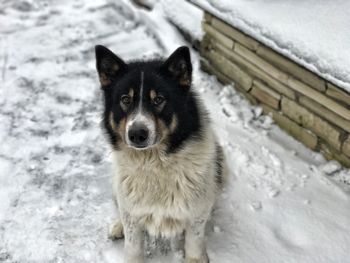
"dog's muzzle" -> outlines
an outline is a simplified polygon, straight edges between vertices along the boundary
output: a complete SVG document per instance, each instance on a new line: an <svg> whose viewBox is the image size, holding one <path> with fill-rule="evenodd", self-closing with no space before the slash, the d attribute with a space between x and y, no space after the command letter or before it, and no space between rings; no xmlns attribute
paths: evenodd
<svg viewBox="0 0 350 263"><path fill-rule="evenodd" d="M154 121L148 116L141 114L137 114L131 118L128 122L126 126L126 132L125 136L127 144L132 147L141 150L150 147L156 143L156 127Z"/></svg>
<svg viewBox="0 0 350 263"><path fill-rule="evenodd" d="M149 132L149 131L146 125L145 125L142 123L136 122L132 124L128 131L128 138L132 146L136 148L144 148L148 146Z"/></svg>

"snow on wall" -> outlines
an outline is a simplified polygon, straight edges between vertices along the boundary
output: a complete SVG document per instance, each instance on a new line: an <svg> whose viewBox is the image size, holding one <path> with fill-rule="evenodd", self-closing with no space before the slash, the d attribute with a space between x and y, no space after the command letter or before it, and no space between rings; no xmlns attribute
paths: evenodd
<svg viewBox="0 0 350 263"><path fill-rule="evenodd" d="M350 1L343 1L339 0L329 1L322 1L314 0L300 1L286 0L282 1L242 0L222 0L218 1L214 0L190 0L194 3L268 46L291 59L350 93L350 17L348 13L350 9Z"/></svg>
<svg viewBox="0 0 350 263"><path fill-rule="evenodd" d="M203 35L203 31L201 29L201 22L203 15L203 11L185 1L179 1L163 0L158 3L163 7L164 13L168 18L171 21L187 33L191 35L195 39L201 39Z"/></svg>

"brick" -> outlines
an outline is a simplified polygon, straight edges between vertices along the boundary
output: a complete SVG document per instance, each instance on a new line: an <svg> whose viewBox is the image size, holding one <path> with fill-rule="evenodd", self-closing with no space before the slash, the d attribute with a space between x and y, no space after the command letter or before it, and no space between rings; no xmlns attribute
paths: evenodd
<svg viewBox="0 0 350 263"><path fill-rule="evenodd" d="M212 16L213 17L210 13L206 12L204 14L204 21L205 21L209 24L210 24L212 20Z"/></svg>
<svg viewBox="0 0 350 263"><path fill-rule="evenodd" d="M265 105L261 105L263 109L264 114L269 114L278 125L289 134L311 149L316 149L316 148L318 144L318 140L317 136L310 131L300 126L299 125L280 113Z"/></svg>
<svg viewBox="0 0 350 263"><path fill-rule="evenodd" d="M285 73L281 71L269 63L265 60L261 58L253 52L241 45L237 43L234 47L234 51L241 56L246 59L250 62L255 65L262 70L267 74L280 81L283 83L286 83L288 79L288 75Z"/></svg>
<svg viewBox="0 0 350 263"><path fill-rule="evenodd" d="M350 110L344 107L335 101L331 99L325 95L315 90L303 83L295 79L290 77L288 80L288 86L295 90L296 91L312 99L342 117L347 120L350 120Z"/></svg>
<svg viewBox="0 0 350 263"><path fill-rule="evenodd" d="M317 114L319 116L334 124L340 128L350 133L350 122L341 117L330 110L326 108L320 104L306 97L302 96L299 99L299 103L310 110Z"/></svg>
<svg viewBox="0 0 350 263"><path fill-rule="evenodd" d="M348 137L344 142L342 148L342 152L349 157L350 157L350 138L348 135Z"/></svg>
<svg viewBox="0 0 350 263"><path fill-rule="evenodd" d="M230 79L226 76L217 70L212 67L209 62L204 59L201 59L201 69L206 72L212 75L215 75L219 81L220 82L225 85L232 84L234 81Z"/></svg>
<svg viewBox="0 0 350 263"><path fill-rule="evenodd" d="M301 106L295 102L284 97L281 102L282 112L291 119L305 128L312 131L326 141L332 146L338 150L340 150L341 144L340 137L341 139L341 132L336 128L316 115L312 113L308 110Z"/></svg>
<svg viewBox="0 0 350 263"><path fill-rule="evenodd" d="M275 109L279 109L279 107L281 96L280 94L274 91L265 85L261 82L257 80L253 80L253 87L250 93L261 102Z"/></svg>
<svg viewBox="0 0 350 263"><path fill-rule="evenodd" d="M203 55L206 51L211 49L211 37L207 34L205 34L200 42L200 47L199 49L200 55L204 56Z"/></svg>
<svg viewBox="0 0 350 263"><path fill-rule="evenodd" d="M250 103L254 105L258 104L258 102L253 96L248 93L241 87L236 83L234 83L234 80L232 80L219 71L212 67L209 62L203 59L201 59L201 69L206 72L210 74L215 75L220 82L225 85L231 85L243 95Z"/></svg>
<svg viewBox="0 0 350 263"><path fill-rule="evenodd" d="M327 89L326 94L334 99L343 103L348 106L350 106L350 94L342 90L338 87L330 83L327 83Z"/></svg>
<svg viewBox="0 0 350 263"><path fill-rule="evenodd" d="M215 17L213 17L212 21L211 21L214 28L219 31L248 48L254 51L258 49L259 44L260 43L243 33L236 29L232 26Z"/></svg>
<svg viewBox="0 0 350 263"><path fill-rule="evenodd" d="M224 46L229 49L232 49L234 45L234 41L226 36L215 29L210 25L206 23L203 23L202 25L205 32L209 35L214 39Z"/></svg>
<svg viewBox="0 0 350 263"><path fill-rule="evenodd" d="M280 93L288 97L288 98L295 99L295 95L294 91L268 75L263 71L253 64L246 60L242 57L233 51L226 48L218 43L212 42L212 45L214 49L234 63L238 65L244 70L254 77L255 77L266 83L268 86L272 88L279 93Z"/></svg>
<svg viewBox="0 0 350 263"><path fill-rule="evenodd" d="M259 103L257 99L245 90L239 85L238 84L234 84L234 89L238 91L253 105L258 105Z"/></svg>
<svg viewBox="0 0 350 263"><path fill-rule="evenodd" d="M271 63L285 72L290 74L301 81L309 85L313 88L324 92L326 89L325 81L324 80L308 70L287 58L280 54L265 46L260 45L257 50L257 54L265 60Z"/></svg>
<svg viewBox="0 0 350 263"><path fill-rule="evenodd" d="M253 80L251 76L244 72L243 70L233 63L217 52L213 50L209 51L204 54L209 60L212 65L218 70L227 76L232 79L240 86L245 90L248 91L251 89L252 84Z"/></svg>
<svg viewBox="0 0 350 263"><path fill-rule="evenodd" d="M323 142L321 142L320 145L320 152L324 155L326 159L331 160L336 160L341 164L346 167L349 167L350 169L350 158L349 158L345 155L339 152L327 144Z"/></svg>

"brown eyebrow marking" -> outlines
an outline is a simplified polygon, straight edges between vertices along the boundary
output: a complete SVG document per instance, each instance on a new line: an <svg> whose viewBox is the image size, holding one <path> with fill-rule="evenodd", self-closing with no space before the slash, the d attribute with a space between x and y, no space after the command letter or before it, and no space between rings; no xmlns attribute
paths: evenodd
<svg viewBox="0 0 350 263"><path fill-rule="evenodd" d="M175 114L173 114L172 119L170 125L170 132L173 133L177 127L178 125L178 120Z"/></svg>
<svg viewBox="0 0 350 263"><path fill-rule="evenodd" d="M150 98L153 100L157 95L157 94L155 90L151 90L150 93Z"/></svg>
<svg viewBox="0 0 350 263"><path fill-rule="evenodd" d="M130 87L128 95L132 98L133 98L134 94L134 90L135 89L131 88Z"/></svg>
<svg viewBox="0 0 350 263"><path fill-rule="evenodd" d="M110 112L109 117L109 123L113 131L117 132L117 128L114 121L114 116L113 112Z"/></svg>

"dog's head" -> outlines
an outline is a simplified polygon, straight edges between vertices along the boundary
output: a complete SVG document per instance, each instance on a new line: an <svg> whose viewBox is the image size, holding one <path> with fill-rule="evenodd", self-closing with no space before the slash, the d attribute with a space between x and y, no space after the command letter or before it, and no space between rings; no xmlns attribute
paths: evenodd
<svg viewBox="0 0 350 263"><path fill-rule="evenodd" d="M112 140L113 145L118 148L123 145L141 150L156 146L163 143L174 144L179 139L174 139L174 134L177 133L176 138L186 135L186 127L183 127L184 131L180 131L179 118L186 118L185 115L197 113L191 106L187 107L191 82L192 68L189 50L187 47L180 47L166 60L139 61L128 63L125 62L104 46L96 46L96 63L100 81L105 97L105 102L104 125Z"/></svg>

